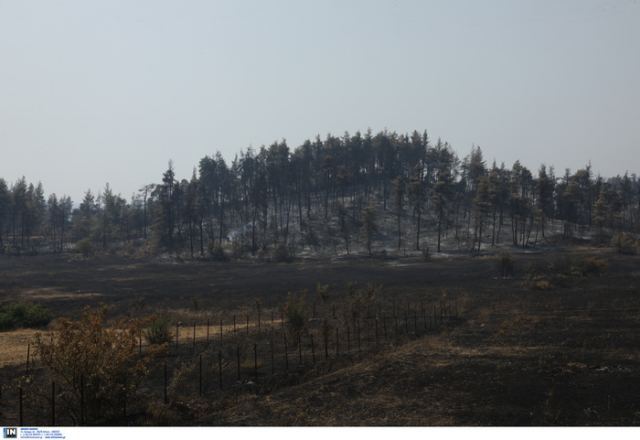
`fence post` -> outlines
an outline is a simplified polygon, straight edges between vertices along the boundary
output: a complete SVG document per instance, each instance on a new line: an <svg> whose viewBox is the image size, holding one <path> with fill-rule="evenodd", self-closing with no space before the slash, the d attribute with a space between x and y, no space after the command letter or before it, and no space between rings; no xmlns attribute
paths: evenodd
<svg viewBox="0 0 640 440"><path fill-rule="evenodd" d="M176 352L180 351L179 350L179 323L176 323Z"/></svg>
<svg viewBox="0 0 640 440"><path fill-rule="evenodd" d="M257 383L258 375L258 360L257 347L257 343L254 343L254 378Z"/></svg>
<svg viewBox="0 0 640 440"><path fill-rule="evenodd" d="M286 334L283 335L284 342L284 346L285 362L285 371L288 372L288 346L287 341Z"/></svg>
<svg viewBox="0 0 640 440"><path fill-rule="evenodd" d="M336 357L340 356L339 355L340 350L339 349L339 328L340 327L336 326Z"/></svg>
<svg viewBox="0 0 640 440"><path fill-rule="evenodd" d="M142 330L140 330L139 333L139 355L142 355Z"/></svg>
<svg viewBox="0 0 640 440"><path fill-rule="evenodd" d="M163 387L164 387L163 391L164 403L168 405L168 389L167 391L168 385L168 371L167 364L165 361L164 366L164 374Z"/></svg>
<svg viewBox="0 0 640 440"><path fill-rule="evenodd" d="M316 361L315 352L314 340L313 335L311 332L310 334L311 349L312 355L312 362L315 366Z"/></svg>
<svg viewBox="0 0 640 440"><path fill-rule="evenodd" d="M248 336L249 332L249 314L247 314L246 317L246 333Z"/></svg>
<svg viewBox="0 0 640 440"><path fill-rule="evenodd" d="M202 374L202 354L200 354L199 357L199 395L201 398L202 394L203 385Z"/></svg>
<svg viewBox="0 0 640 440"><path fill-rule="evenodd" d="M303 363L302 350L301 340L301 336L299 332L298 337L298 341L297 339L298 347L299 361L299 365L302 365Z"/></svg>
<svg viewBox="0 0 640 440"><path fill-rule="evenodd" d="M221 318L219 321L219 327L220 341L222 344L223 338L223 321Z"/></svg>
<svg viewBox="0 0 640 440"><path fill-rule="evenodd" d="M80 378L80 424L82 427L85 423L85 394L84 379L84 375L81 375Z"/></svg>
<svg viewBox="0 0 640 440"><path fill-rule="evenodd" d="M51 426L55 426L56 424L55 393L55 383L53 380L51 383Z"/></svg>
<svg viewBox="0 0 640 440"><path fill-rule="evenodd" d="M210 318L207 318L206 331L206 342L207 346L209 345L210 337Z"/></svg>
<svg viewBox="0 0 640 440"><path fill-rule="evenodd" d="M257 321L258 331L262 330L261 329L261 309L259 301L257 304Z"/></svg>
<svg viewBox="0 0 640 440"><path fill-rule="evenodd" d="M408 316L407 312L404 313L405 331L405 335L407 335L407 337L409 333L408 322Z"/></svg>
<svg viewBox="0 0 640 440"><path fill-rule="evenodd" d="M379 338L378 325L378 321L377 317L374 318L375 332L375 340L376 348L378 347L379 343Z"/></svg>
<svg viewBox="0 0 640 440"><path fill-rule="evenodd" d="M236 351L237 369L237 379L239 382L241 378L240 363L240 351L239 344L237 344L236 347Z"/></svg>
<svg viewBox="0 0 640 440"><path fill-rule="evenodd" d="M387 318L386 315L383 314L382 316L383 330L384 339L387 340L387 327L386 322Z"/></svg>
<svg viewBox="0 0 640 440"><path fill-rule="evenodd" d="M218 376L219 388L221 391L223 387L222 378L222 353L220 349L218 352Z"/></svg>
<svg viewBox="0 0 640 440"><path fill-rule="evenodd" d="M328 358L328 335L329 329L328 324L326 318L324 322L323 336L324 342L325 360L329 359Z"/></svg>
<svg viewBox="0 0 640 440"><path fill-rule="evenodd" d="M356 326L357 340L358 353L361 353L361 336L359 320L360 319L356 318L355 325Z"/></svg>
<svg viewBox="0 0 640 440"><path fill-rule="evenodd" d="M233 315L233 333L235 336L236 332L236 315Z"/></svg>
<svg viewBox="0 0 640 440"><path fill-rule="evenodd" d="M19 424L20 426L24 426L23 412L23 390L22 386L19 386Z"/></svg>
<svg viewBox="0 0 640 440"><path fill-rule="evenodd" d="M347 352L348 354L351 350L350 341L350 327L348 323L346 324L347 340Z"/></svg>
<svg viewBox="0 0 640 440"><path fill-rule="evenodd" d="M417 337L418 334L417 315L417 310L415 309L413 310L414 316L414 332Z"/></svg>
<svg viewBox="0 0 640 440"><path fill-rule="evenodd" d="M196 324L194 321L193 328L193 339L192 348L195 353L196 341Z"/></svg>
<svg viewBox="0 0 640 440"><path fill-rule="evenodd" d="M272 331L270 339L270 346L271 366L271 375L273 376L275 372L275 362L274 347L273 328Z"/></svg>
<svg viewBox="0 0 640 440"><path fill-rule="evenodd" d="M26 364L26 374L30 373L29 372L30 366L30 343L29 341L27 349Z"/></svg>

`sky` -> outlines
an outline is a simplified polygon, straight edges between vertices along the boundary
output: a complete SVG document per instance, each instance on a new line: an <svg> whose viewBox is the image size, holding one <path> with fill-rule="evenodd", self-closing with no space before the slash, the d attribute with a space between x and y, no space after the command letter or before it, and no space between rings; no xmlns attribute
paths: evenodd
<svg viewBox="0 0 640 440"><path fill-rule="evenodd" d="M201 157L220 151L229 160L242 149L266 145L284 138L292 148L315 136L368 130L428 131L431 138L447 140L462 157L479 144L489 164L493 159L510 165L517 159L536 170L541 162L560 170L580 168L591 160L594 170L606 176L640 172L640 6L639 0L440 0L255 0L204 1L193 0L0 0L0 176L11 183L23 175L31 182L42 181L47 193L67 194L77 201L87 188L97 192L107 184L127 198L145 184L159 181L171 158L179 177L189 177Z"/></svg>

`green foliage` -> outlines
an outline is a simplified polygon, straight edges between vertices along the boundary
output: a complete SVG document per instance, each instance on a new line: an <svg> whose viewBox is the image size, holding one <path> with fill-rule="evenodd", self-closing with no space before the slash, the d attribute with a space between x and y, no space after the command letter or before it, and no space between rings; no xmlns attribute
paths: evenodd
<svg viewBox="0 0 640 440"><path fill-rule="evenodd" d="M614 235L612 240L612 244L616 249L618 253L626 255L633 255L637 254L638 250L638 243L630 234L622 233L618 233Z"/></svg>
<svg viewBox="0 0 640 440"><path fill-rule="evenodd" d="M513 257L508 252L504 252L499 255L497 262L497 265L499 273L502 278L506 278L514 276L514 271L515 267Z"/></svg>
<svg viewBox="0 0 640 440"><path fill-rule="evenodd" d="M221 246L215 246L212 244L210 244L209 249L209 253L211 260L221 262L225 262L229 260L229 258L224 250Z"/></svg>
<svg viewBox="0 0 640 440"><path fill-rule="evenodd" d="M114 424L122 417L122 400L124 395L133 400L143 377L148 373L148 364L155 351L149 349L144 357L138 354L138 337L141 323L130 320L123 320L107 325L105 308L96 310L86 310L79 320L62 319L56 322L55 337L49 337L38 334L36 338L37 355L63 393L59 399L60 404L59 411L68 414L75 423L79 423L81 410L80 406L82 389L80 385L84 381L84 390L91 390L91 398L85 401L85 418L96 424Z"/></svg>
<svg viewBox="0 0 640 440"><path fill-rule="evenodd" d="M276 262L285 262L287 263L293 261L293 256L289 248L284 244L282 243L277 245L273 252L272 259Z"/></svg>
<svg viewBox="0 0 640 440"><path fill-rule="evenodd" d="M291 337L295 340L302 334L307 324L309 315L305 294L300 294L296 295L289 293L284 308L284 314L285 324Z"/></svg>
<svg viewBox="0 0 640 440"><path fill-rule="evenodd" d="M157 345L170 343L172 339L171 334L171 324L168 316L164 315L156 316L151 318L147 327L144 333L146 340L151 344Z"/></svg>
<svg viewBox="0 0 640 440"><path fill-rule="evenodd" d="M0 306L0 331L4 331L14 329L20 327L45 327L51 320L51 314L49 310L41 305L29 303L11 303Z"/></svg>
<svg viewBox="0 0 640 440"><path fill-rule="evenodd" d="M84 256L85 258L90 256L93 255L94 251L92 242L90 238L85 238L76 243L76 250Z"/></svg>

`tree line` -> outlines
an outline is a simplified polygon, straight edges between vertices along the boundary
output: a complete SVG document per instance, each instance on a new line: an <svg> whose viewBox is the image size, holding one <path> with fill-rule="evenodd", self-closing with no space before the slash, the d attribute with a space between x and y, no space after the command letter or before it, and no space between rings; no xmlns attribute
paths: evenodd
<svg viewBox="0 0 640 440"><path fill-rule="evenodd" d="M189 179L177 179L171 161L159 183L145 185L128 200L107 186L98 194L87 191L77 207L68 196L45 195L42 184L28 183L24 177L11 184L0 178L0 253L62 252L69 249L110 251L127 247L144 247L151 252L178 252L194 257L219 256L231 251L238 255L303 248L351 253L357 247L373 255L376 241L392 249L442 251L446 242L476 254L484 247L499 245L508 237L508 244L521 247L534 246L548 235L550 228L560 225L563 238L586 232L605 235L617 232L640 232L640 182L635 174L604 178L593 174L590 164L576 171L556 175L554 168L542 165L534 172L517 161L509 168L495 162L488 165L479 146L461 159L446 141L432 142L426 133L366 132L308 140L292 150L284 140L257 149L249 148L227 163L220 153L202 158Z"/></svg>

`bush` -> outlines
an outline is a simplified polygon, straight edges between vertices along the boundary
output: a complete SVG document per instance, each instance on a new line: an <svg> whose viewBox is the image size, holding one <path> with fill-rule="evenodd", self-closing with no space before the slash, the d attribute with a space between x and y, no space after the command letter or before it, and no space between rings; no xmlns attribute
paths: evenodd
<svg viewBox="0 0 640 440"><path fill-rule="evenodd" d="M275 249L273 253L273 260L276 262L292 262L293 258L289 249L285 244L279 244Z"/></svg>
<svg viewBox="0 0 640 440"><path fill-rule="evenodd" d="M209 253L210 257L213 261L225 262L229 260L229 259L224 250L221 246L216 246L210 245L209 249Z"/></svg>
<svg viewBox="0 0 640 440"><path fill-rule="evenodd" d="M608 265L607 261L601 258L590 256L583 258L579 263L579 269L583 276L598 276L604 273L608 270Z"/></svg>
<svg viewBox="0 0 640 440"><path fill-rule="evenodd" d="M542 278L544 279L538 279L533 281L531 285L531 287L535 290L549 290L553 288L553 284L549 280Z"/></svg>
<svg viewBox="0 0 640 440"><path fill-rule="evenodd" d="M85 258L90 256L93 255L94 251L92 243L90 239L86 238L77 242L76 246L76 250L84 256Z"/></svg>
<svg viewBox="0 0 640 440"><path fill-rule="evenodd" d="M422 249L422 255L424 260L426 261L430 261L431 259L431 254L430 250L428 246L426 246L426 247Z"/></svg>
<svg viewBox="0 0 640 440"><path fill-rule="evenodd" d="M149 344L157 345L170 343L172 339L170 329L171 326L169 318L165 315L152 317L147 328L144 333L145 337Z"/></svg>
<svg viewBox="0 0 640 440"><path fill-rule="evenodd" d="M287 299L287 301L284 307L284 316L286 325L290 335L295 342L302 333L306 327L308 319L308 312L306 304L306 299L303 294L297 295L293 295L289 292Z"/></svg>
<svg viewBox="0 0 640 440"><path fill-rule="evenodd" d="M147 367L152 351L143 357L138 355L138 341L139 327L135 321L121 321L114 323L112 327L106 327L105 308L93 311L87 309L79 320L62 319L57 322L55 338L44 337L38 333L36 337L36 348L40 359L62 391L59 397L60 412L69 416L74 423L80 422L81 378L84 384L86 419L97 425L118 423L122 416L122 398L126 395L128 401L136 402L136 393L142 379L147 373Z"/></svg>
<svg viewBox="0 0 640 440"><path fill-rule="evenodd" d="M622 233L618 233L614 235L612 241L612 245L617 249L618 253L626 255L633 255L637 254L638 248L638 244L634 238L630 234Z"/></svg>
<svg viewBox="0 0 640 440"><path fill-rule="evenodd" d="M20 327L45 327L51 320L51 315L49 310L41 305L29 303L13 303L0 306L0 331L4 331L14 329Z"/></svg>
<svg viewBox="0 0 640 440"><path fill-rule="evenodd" d="M498 270L501 277L504 278L512 277L514 273L514 261L510 253L504 252L498 258Z"/></svg>

